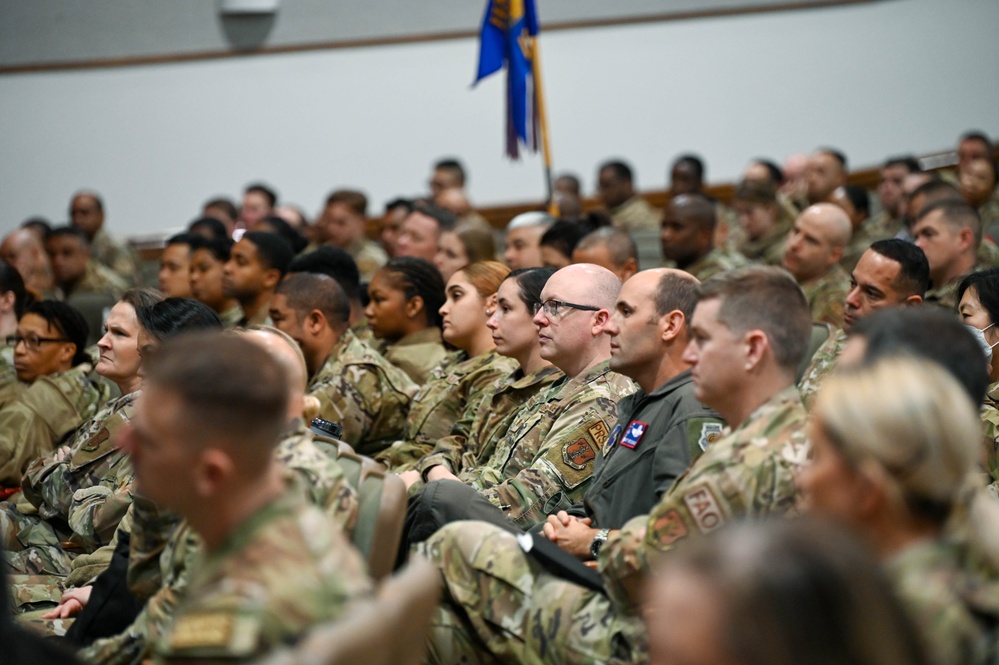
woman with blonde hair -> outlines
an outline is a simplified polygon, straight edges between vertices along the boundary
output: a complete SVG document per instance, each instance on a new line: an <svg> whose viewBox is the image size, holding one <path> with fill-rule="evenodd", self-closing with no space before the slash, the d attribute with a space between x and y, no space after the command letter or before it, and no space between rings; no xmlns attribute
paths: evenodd
<svg viewBox="0 0 999 665"><path fill-rule="evenodd" d="M995 630L999 616L999 567L999 508L976 486L981 428L975 406L953 375L935 362L896 355L832 376L817 397L811 424L812 461L798 477L809 511L836 519L860 535L876 550L935 662L948 665L983 662L996 657Z"/></svg>
<svg viewBox="0 0 999 665"><path fill-rule="evenodd" d="M505 265L495 261L480 261L455 272L447 283L446 300L439 310L442 320L442 336L447 343L458 349L431 371L429 379L412 400L404 438L377 455L377 459L394 471L409 470L425 455L431 452L439 440L449 435L452 427L467 409L473 415L480 401L492 393L498 381L516 369L516 362L497 353L491 332L486 324L495 304L497 290L510 271Z"/></svg>

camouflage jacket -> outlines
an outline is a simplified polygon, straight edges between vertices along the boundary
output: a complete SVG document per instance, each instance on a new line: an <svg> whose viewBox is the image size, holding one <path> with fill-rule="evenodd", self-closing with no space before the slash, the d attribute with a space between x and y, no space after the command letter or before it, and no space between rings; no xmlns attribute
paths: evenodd
<svg viewBox="0 0 999 665"><path fill-rule="evenodd" d="M129 627L118 635L99 640L79 654L89 662L109 664L139 663L148 656L152 644L162 636L172 619L179 600L183 598L189 585L190 575L203 553L200 539L185 522L168 512L160 511L148 500L137 496L129 512L133 515L132 537L129 558L128 584L133 594L145 603L142 611ZM338 464L314 445L311 432L307 430L301 420L296 420L291 431L278 446L274 456L286 467L286 478L295 490L300 492L349 536L357 518L358 503L356 490L350 486Z"/></svg>
<svg viewBox="0 0 999 665"><path fill-rule="evenodd" d="M295 640L316 623L340 617L350 599L370 592L371 584L360 557L343 536L318 509L307 504L298 492L288 491L239 524L218 550L207 554L192 577L188 591L177 607L173 622L155 643L155 662L188 662L192 660L248 659L263 655L278 646Z"/></svg>
<svg viewBox="0 0 999 665"><path fill-rule="evenodd" d="M933 663L937 665L972 665L996 662L999 655L997 648L997 626L999 622L999 582L968 571L963 562L962 546L942 538L920 543L907 548L886 563L886 571L925 645Z"/></svg>
<svg viewBox="0 0 999 665"><path fill-rule="evenodd" d="M991 477L991 481L999 481L999 381L990 385L981 408L981 416L984 428L984 439L983 444L987 469Z"/></svg>
<svg viewBox="0 0 999 665"><path fill-rule="evenodd" d="M96 234L90 244L92 257L97 261L112 271L128 285L135 285L138 281L139 275L135 255L127 246L116 241L102 228Z"/></svg>
<svg viewBox="0 0 999 665"><path fill-rule="evenodd" d="M243 318L243 312L239 305L235 305L219 314L224 329L229 330L237 328L240 322Z"/></svg>
<svg viewBox="0 0 999 665"><path fill-rule="evenodd" d="M964 275L951 280L939 287L934 287L927 290L923 299L926 304L933 304L955 313L958 307L957 294L958 287ZM975 266L972 270L972 272L980 270L981 266Z"/></svg>
<svg viewBox="0 0 999 665"><path fill-rule="evenodd" d="M834 332L819 348L813 356L810 364L798 384L802 399L807 409L811 410L815 398L822 383L825 379L835 368L840 355L845 347L848 338L846 332L841 329Z"/></svg>
<svg viewBox="0 0 999 665"><path fill-rule="evenodd" d="M440 329L436 327L430 327L406 336L392 344L386 345L383 354L386 360L403 371L418 385L423 385L428 379L431 371L443 361L447 355L443 342Z"/></svg>
<svg viewBox="0 0 999 665"><path fill-rule="evenodd" d="M850 276L838 265L834 265L827 273L801 286L810 308L813 320L830 324L835 328L842 328L844 321L844 302L850 288Z"/></svg>
<svg viewBox="0 0 999 665"><path fill-rule="evenodd" d="M575 378L564 376L536 396L519 411L487 462L480 466L464 470L458 477L477 490L523 528L528 528L545 520L548 515L570 506L581 498L588 487L597 454L609 436L611 427L617 418L617 401L634 390L634 385L627 377L611 372L606 361Z"/></svg>
<svg viewBox="0 0 999 665"><path fill-rule="evenodd" d="M550 364L525 376L519 368L501 381L491 395L482 400L474 414L470 414L467 410L453 427L450 434L438 441L432 453L424 457L417 466L423 477L434 466L442 465L451 472L456 474L465 469L474 468L487 461L491 456L497 443L506 432L521 407L564 375L560 370Z"/></svg>
<svg viewBox="0 0 999 665"><path fill-rule="evenodd" d="M405 374L380 355L362 343L349 330L344 332L322 367L309 382L307 392L318 399L320 404L319 417L343 425L343 440L352 445L359 453L369 455L384 448L403 434L411 401L418 388Z"/></svg>
<svg viewBox="0 0 999 665"><path fill-rule="evenodd" d="M737 241L735 247L741 255L751 262L777 266L782 264L785 244L788 234L792 227L793 217L786 215L782 208L782 214L778 219L776 225L769 232L754 240L749 239L744 236Z"/></svg>
<svg viewBox="0 0 999 665"><path fill-rule="evenodd" d="M895 218L891 217L887 210L882 209L879 213L865 222L864 223L878 239L886 239L895 237L903 228L903 221L899 218ZM855 267L856 261L853 262ZM857 260L860 260L858 255Z"/></svg>
<svg viewBox="0 0 999 665"><path fill-rule="evenodd" d="M396 442L376 456L377 460L396 472L412 468L426 455L433 451L437 442L450 434L453 426L467 414L475 414L481 402L489 397L499 382L517 366L516 361L500 355L494 349L470 359L463 351L454 361L446 361L433 370L428 380L414 397L405 426L404 439Z"/></svg>
<svg viewBox="0 0 999 665"><path fill-rule="evenodd" d="M807 458L807 446L804 435L806 415L796 388L790 385L759 407L734 430L728 428L676 482L647 516L640 516L628 521L620 532L612 536L601 550L598 565L608 591L620 614L631 614L636 611L643 582L659 557L688 535L709 533L725 523L738 518L759 518L788 512L794 507L796 496L794 475Z"/></svg>
<svg viewBox="0 0 999 665"><path fill-rule="evenodd" d="M17 380L16 373L13 363L13 348L8 346L3 345L3 340L0 340L0 409L18 395L25 386Z"/></svg>
<svg viewBox="0 0 999 665"><path fill-rule="evenodd" d="M68 436L94 415L109 397L109 391L105 384L94 381L89 377L92 367L89 363L83 363L64 372L40 377L20 391L18 397L7 403L0 411L0 486L17 487L25 470L32 461L50 453Z"/></svg>
<svg viewBox="0 0 999 665"><path fill-rule="evenodd" d="M388 256L384 249L377 243L367 238L361 238L346 250L354 259L360 274L361 282L370 282L374 275L388 260Z"/></svg>
<svg viewBox="0 0 999 665"><path fill-rule="evenodd" d="M629 231L656 229L660 226L661 214L643 198L636 195L621 205L609 211L614 226Z"/></svg>
<svg viewBox="0 0 999 665"><path fill-rule="evenodd" d="M858 228L853 230L850 240L844 249L843 255L840 261L840 265L848 274L852 272L860 258L874 242L883 239L893 237L894 233L886 236L884 227L872 223L873 220L866 220Z"/></svg>
<svg viewBox="0 0 999 665"><path fill-rule="evenodd" d="M743 256L715 247L707 254L683 269L703 282L713 276L727 271L747 265L747 261Z"/></svg>
<svg viewBox="0 0 999 665"><path fill-rule="evenodd" d="M128 287L128 282L109 268L93 259L88 262L84 275L73 287L71 291L66 292L61 289L56 290L59 297L64 300L77 293L98 293L107 295L113 300L118 300Z"/></svg>

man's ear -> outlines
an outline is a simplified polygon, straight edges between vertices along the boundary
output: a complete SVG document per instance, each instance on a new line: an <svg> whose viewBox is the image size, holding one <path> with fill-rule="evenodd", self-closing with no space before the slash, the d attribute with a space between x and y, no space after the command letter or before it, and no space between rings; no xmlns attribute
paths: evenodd
<svg viewBox="0 0 999 665"><path fill-rule="evenodd" d="M593 325L591 327L591 333L594 337L598 337L603 334L606 326L610 321L610 313L605 309L601 309L594 313Z"/></svg>
<svg viewBox="0 0 999 665"><path fill-rule="evenodd" d="M271 290L276 289L277 285L282 281L282 275L280 271L276 269L268 269L263 272L263 282L265 289Z"/></svg>
<svg viewBox="0 0 999 665"><path fill-rule="evenodd" d="M974 246L974 232L969 227L964 227L959 230L958 235L961 242L962 248L966 249Z"/></svg>
<svg viewBox="0 0 999 665"><path fill-rule="evenodd" d="M686 318L680 310L674 310L659 318L659 324L661 328L661 339L665 342L669 342L675 339L686 331Z"/></svg>
<svg viewBox="0 0 999 665"><path fill-rule="evenodd" d="M319 334L326 325L326 320L322 312L317 309L312 309L305 317L303 323L303 327L309 334L314 336Z"/></svg>
<svg viewBox="0 0 999 665"><path fill-rule="evenodd" d="M208 448L200 453L194 468L194 485L197 495L202 498L208 498L216 495L233 472L233 463L229 455L224 451L218 448Z"/></svg>
<svg viewBox="0 0 999 665"><path fill-rule="evenodd" d="M747 331L744 337L744 341L746 350L745 355L745 370L753 370L758 366L768 351L770 345L769 340L765 333L758 329Z"/></svg>

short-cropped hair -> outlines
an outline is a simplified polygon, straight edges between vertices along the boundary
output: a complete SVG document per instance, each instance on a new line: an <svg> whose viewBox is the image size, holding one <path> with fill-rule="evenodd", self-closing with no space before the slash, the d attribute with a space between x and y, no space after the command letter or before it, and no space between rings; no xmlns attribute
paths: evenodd
<svg viewBox="0 0 999 665"><path fill-rule="evenodd" d="M82 314L74 307L64 302L47 300L35 302L28 306L22 316L33 314L42 318L64 338L75 346L75 352L72 361L73 366L89 361L89 357L85 351L89 328L87 323Z"/></svg>
<svg viewBox="0 0 999 665"><path fill-rule="evenodd" d="M901 268L892 285L894 289L905 296L916 295L922 297L929 288L930 280L928 260L921 248L910 242L893 238L880 240L873 243L869 249L900 264Z"/></svg>
<svg viewBox="0 0 999 665"><path fill-rule="evenodd" d="M350 313L350 305L345 293L336 280L324 274L308 273L298 273L291 275L278 286L276 293L284 295L290 308L295 311L300 319L313 310L319 310L334 329L341 330L347 326Z"/></svg>

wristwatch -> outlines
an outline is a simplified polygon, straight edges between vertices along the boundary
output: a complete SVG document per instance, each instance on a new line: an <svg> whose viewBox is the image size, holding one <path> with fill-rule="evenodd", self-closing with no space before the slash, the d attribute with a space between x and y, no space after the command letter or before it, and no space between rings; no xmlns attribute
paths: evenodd
<svg viewBox="0 0 999 665"><path fill-rule="evenodd" d="M590 547L590 554L593 559L596 560L603 545L606 543L610 529L602 529L597 532L592 541Z"/></svg>

